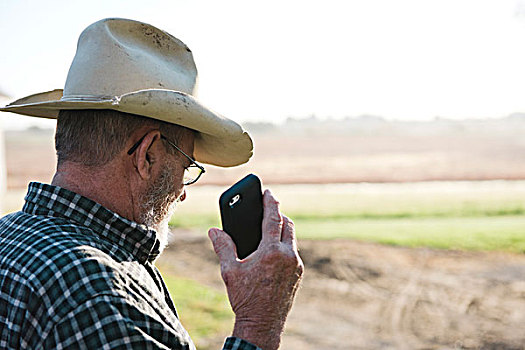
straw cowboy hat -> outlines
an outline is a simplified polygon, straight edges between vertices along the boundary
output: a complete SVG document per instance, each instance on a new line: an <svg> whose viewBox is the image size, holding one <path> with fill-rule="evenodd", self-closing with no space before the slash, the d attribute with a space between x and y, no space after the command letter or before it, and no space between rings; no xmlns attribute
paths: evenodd
<svg viewBox="0 0 525 350"><path fill-rule="evenodd" d="M253 151L252 140L239 124L216 113L199 103L193 96L197 77L197 72L191 51L185 44L173 36L150 25L136 21L110 18L99 21L86 28L80 36L75 57L70 68L64 88L29 96L18 100L0 109L2 111L46 118L57 118L59 109L110 109L143 116L187 127L197 131L194 146L194 156L197 161L224 167L239 165L248 161Z"/></svg>

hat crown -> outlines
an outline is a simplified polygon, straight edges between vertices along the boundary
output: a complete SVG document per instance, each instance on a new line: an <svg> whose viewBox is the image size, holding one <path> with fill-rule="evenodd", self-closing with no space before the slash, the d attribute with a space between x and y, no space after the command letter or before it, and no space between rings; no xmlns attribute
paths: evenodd
<svg viewBox="0 0 525 350"><path fill-rule="evenodd" d="M169 34L151 25L136 21L125 19L110 18L99 21L91 25L83 31L79 39L76 53L69 71L65 86L63 99L75 96L120 96L130 92L147 89L165 89L183 92L187 94L193 95L197 77L197 70L190 49L181 41Z"/></svg>

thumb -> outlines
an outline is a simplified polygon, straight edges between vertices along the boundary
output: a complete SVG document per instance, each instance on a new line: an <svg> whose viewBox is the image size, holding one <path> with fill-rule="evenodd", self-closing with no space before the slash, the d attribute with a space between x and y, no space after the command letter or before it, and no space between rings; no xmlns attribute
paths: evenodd
<svg viewBox="0 0 525 350"><path fill-rule="evenodd" d="M208 236L212 242L214 250L218 257L221 264L228 263L236 261L236 248L234 243L229 235L223 231L219 229L215 228L211 228L208 232Z"/></svg>

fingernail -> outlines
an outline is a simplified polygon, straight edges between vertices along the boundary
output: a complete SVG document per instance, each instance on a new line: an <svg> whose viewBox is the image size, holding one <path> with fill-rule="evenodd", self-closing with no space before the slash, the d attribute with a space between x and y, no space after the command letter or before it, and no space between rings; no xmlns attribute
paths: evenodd
<svg viewBox="0 0 525 350"><path fill-rule="evenodd" d="M212 241L215 241L217 237L217 233L214 229L210 229L208 232L209 236Z"/></svg>

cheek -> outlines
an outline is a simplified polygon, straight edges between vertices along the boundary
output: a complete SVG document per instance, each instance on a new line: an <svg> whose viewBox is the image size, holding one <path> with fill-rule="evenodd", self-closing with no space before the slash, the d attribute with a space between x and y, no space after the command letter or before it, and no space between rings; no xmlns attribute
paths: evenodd
<svg viewBox="0 0 525 350"><path fill-rule="evenodd" d="M173 182L173 187L176 192L177 196L177 197L181 194L184 187L183 183L184 173L184 169L176 164L171 163L167 167L168 171L170 171Z"/></svg>

